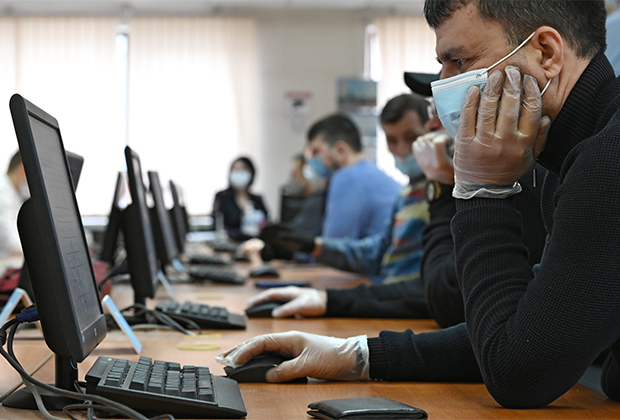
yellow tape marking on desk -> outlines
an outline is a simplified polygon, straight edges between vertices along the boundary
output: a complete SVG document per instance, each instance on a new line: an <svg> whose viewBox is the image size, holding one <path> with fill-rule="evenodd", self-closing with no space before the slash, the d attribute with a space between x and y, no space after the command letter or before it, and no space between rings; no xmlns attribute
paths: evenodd
<svg viewBox="0 0 620 420"><path fill-rule="evenodd" d="M187 344L185 345L181 345L177 348L180 350L202 350L200 351L209 350L218 350L221 348L219 345L205 344Z"/></svg>
<svg viewBox="0 0 620 420"><path fill-rule="evenodd" d="M203 293L201 294L200 294L196 297L200 300L220 300L222 299L222 295L217 293Z"/></svg>
<svg viewBox="0 0 620 420"><path fill-rule="evenodd" d="M198 338L221 338L221 333L205 333L205 334L185 335L184 334L184 338L189 338L193 339Z"/></svg>

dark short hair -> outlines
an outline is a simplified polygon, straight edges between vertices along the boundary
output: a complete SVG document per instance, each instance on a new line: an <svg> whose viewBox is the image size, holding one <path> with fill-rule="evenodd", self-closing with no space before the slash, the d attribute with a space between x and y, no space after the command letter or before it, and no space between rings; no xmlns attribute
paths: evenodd
<svg viewBox="0 0 620 420"><path fill-rule="evenodd" d="M475 3L481 15L486 19L498 21L504 29L510 43L514 46L518 45L540 26L547 25L557 30L580 58L591 58L600 53L604 52L606 48L606 12L604 0L520 0L516 1L498 0L426 0L424 6L424 14L427 22L431 28L435 29L456 11L469 3Z"/></svg>
<svg viewBox="0 0 620 420"><path fill-rule="evenodd" d="M323 141L325 141L330 147L339 141L342 141L349 145L354 151L359 152L362 150L361 138L359 130L353 121L345 115L340 113L336 113L327 116L314 123L308 131L308 141L311 141L318 136L321 136Z"/></svg>
<svg viewBox="0 0 620 420"><path fill-rule="evenodd" d="M17 151L12 157L10 160L7 170L7 174L12 172L19 167L22 163L22 159L20 151Z"/></svg>
<svg viewBox="0 0 620 420"><path fill-rule="evenodd" d="M255 167L253 163L250 158L245 156L243 156L236 158L231 164L229 170L229 174L231 170L232 172L232 168L236 162L241 162L245 164L248 168L250 172L251 176L250 183L249 181L248 188L253 184L253 182L255 177L256 171Z"/></svg>
<svg viewBox="0 0 620 420"><path fill-rule="evenodd" d="M420 118L421 123L424 124L429 120L429 103L425 98L420 95L412 93L413 94L401 94L389 100L384 107L381 113L380 118L381 124L390 124L395 123L402 119L406 112L411 110L417 113Z"/></svg>

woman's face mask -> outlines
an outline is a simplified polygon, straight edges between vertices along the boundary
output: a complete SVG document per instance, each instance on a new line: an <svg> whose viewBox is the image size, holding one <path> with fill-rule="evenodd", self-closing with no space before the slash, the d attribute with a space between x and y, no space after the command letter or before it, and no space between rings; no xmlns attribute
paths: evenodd
<svg viewBox="0 0 620 420"><path fill-rule="evenodd" d="M251 173L247 171L243 170L232 170L230 174L229 179L231 186L236 189L242 189L246 188L249 184L251 180Z"/></svg>
<svg viewBox="0 0 620 420"><path fill-rule="evenodd" d="M30 194L28 185L26 181L20 182L18 194L21 196L24 201L29 198L30 198Z"/></svg>
<svg viewBox="0 0 620 420"><path fill-rule="evenodd" d="M507 55L489 67L481 69L474 70L448 78L432 82L431 87L433 93L433 97L438 115L443 125L453 138L457 135L459 120L464 102L468 91L471 86L478 86L482 91L488 80L489 70L495 67L513 55L529 41L534 36L533 32L528 38ZM550 78L540 95L542 96L551 82Z"/></svg>

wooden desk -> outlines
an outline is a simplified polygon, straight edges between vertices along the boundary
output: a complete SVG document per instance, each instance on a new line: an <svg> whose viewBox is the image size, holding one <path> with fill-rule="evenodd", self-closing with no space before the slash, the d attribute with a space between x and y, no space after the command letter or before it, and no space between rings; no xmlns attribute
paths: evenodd
<svg viewBox="0 0 620 420"><path fill-rule="evenodd" d="M248 413L247 420L305 420L307 405L315 400L356 397L383 397L401 401L426 410L431 419L567 419L620 419L620 405L581 385L577 385L546 409L533 410L509 410L499 407L481 384L360 382L356 383L329 382L310 380L309 384L239 384ZM434 331L437 327L434 322L427 320L329 319L249 319L246 331L225 330L217 331L222 336L202 338L188 338L173 331L137 331L138 335L143 344L142 354L157 359L209 366L214 374L223 374L223 368L215 362L215 356L225 349L257 334L295 330L342 337L364 334L375 336L382 330L400 331L410 328L417 332ZM202 285L180 284L174 286L179 299L190 299L227 307L233 312L241 312L245 305L245 300L257 292L249 281L245 286ZM281 270L284 279L310 279L319 284L334 287L350 287L363 281L354 276L329 269L287 268L282 265ZM139 358L119 331L112 331L90 357L80 365L80 375L84 375L97 357L101 355L131 359ZM39 419L43 417L37 412L10 409L0 406L0 419ZM34 349L39 352L44 346L43 340L20 340L15 344L23 355ZM112 294L119 307L132 298L125 285L114 286ZM203 351L180 350L179 346L188 342L196 344L214 344L221 347L217 350ZM53 382L53 363L48 362L36 374L39 380ZM0 374L4 377L8 371L6 366L0 364ZM160 288L157 298L166 298L165 292ZM37 360L44 360L47 356L42 354Z"/></svg>

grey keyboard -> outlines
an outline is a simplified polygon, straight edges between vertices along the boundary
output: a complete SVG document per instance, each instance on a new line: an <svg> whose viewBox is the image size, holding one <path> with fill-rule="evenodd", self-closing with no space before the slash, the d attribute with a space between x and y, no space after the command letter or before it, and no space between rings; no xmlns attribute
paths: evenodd
<svg viewBox="0 0 620 420"><path fill-rule="evenodd" d="M188 301L181 303L170 300L162 300L157 303L156 309L170 316L174 319L177 316L189 319L197 324L202 328L209 329L246 329L246 324L245 317L240 314L229 313L225 307L212 306Z"/></svg>
<svg viewBox="0 0 620 420"><path fill-rule="evenodd" d="M139 361L135 361L106 357L99 357L86 375L87 393L100 395L126 405L148 416L170 414L177 418L244 418L247 413L237 383L229 378L212 375L208 367L190 366L182 366L178 363L154 360L148 357L140 357Z"/></svg>

